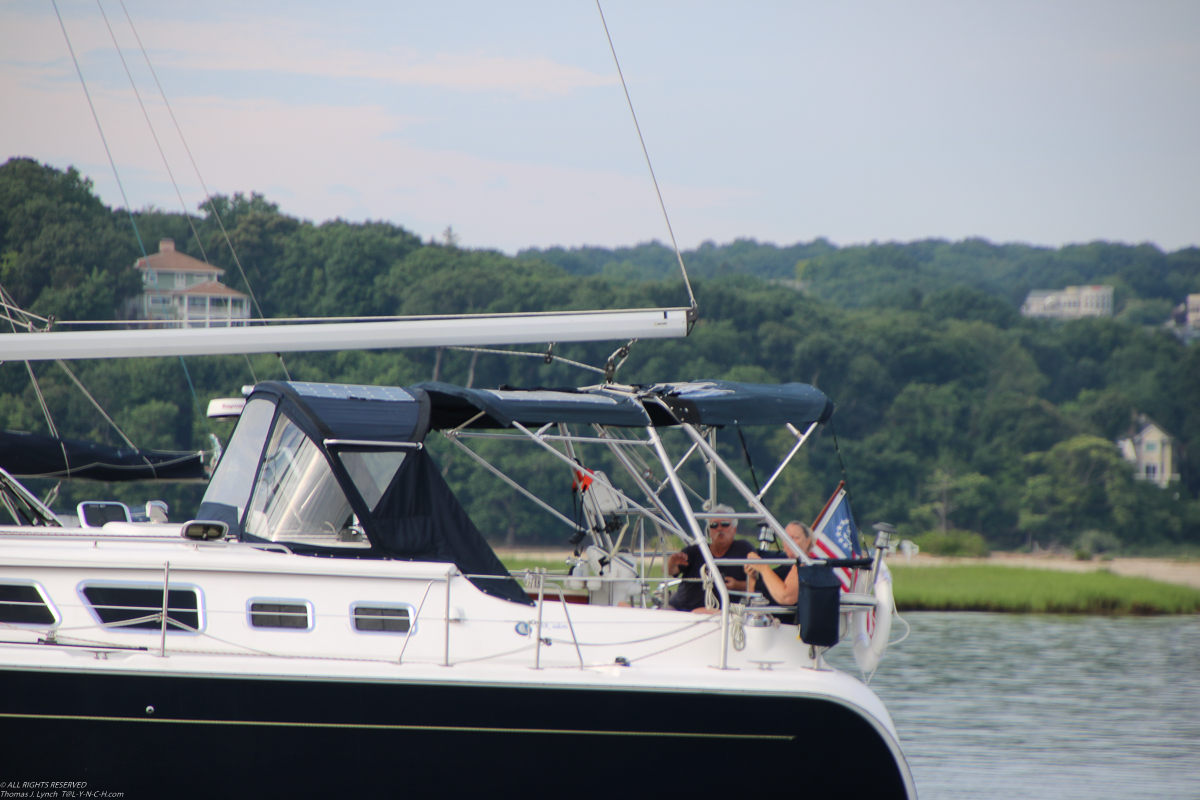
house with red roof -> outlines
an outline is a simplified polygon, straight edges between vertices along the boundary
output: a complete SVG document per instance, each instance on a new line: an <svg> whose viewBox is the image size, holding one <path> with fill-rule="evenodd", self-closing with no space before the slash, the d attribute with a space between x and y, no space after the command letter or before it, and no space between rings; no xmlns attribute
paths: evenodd
<svg viewBox="0 0 1200 800"><path fill-rule="evenodd" d="M226 327L245 324L250 317L249 296L220 283L224 270L177 251L174 240L167 238L160 241L159 252L137 260L134 266L141 273L144 291L130 302L130 317L137 319L161 321L160 327Z"/></svg>

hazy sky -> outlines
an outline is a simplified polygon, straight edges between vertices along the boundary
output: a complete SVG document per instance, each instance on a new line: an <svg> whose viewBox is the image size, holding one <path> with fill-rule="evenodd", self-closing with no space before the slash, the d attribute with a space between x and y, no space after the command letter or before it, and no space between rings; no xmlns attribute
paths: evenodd
<svg viewBox="0 0 1200 800"><path fill-rule="evenodd" d="M1200 243L1200 2L851 2L723 3L604 0L604 10L680 246L745 237L784 244L824 236L838 243L974 236L1051 245L1099 239L1155 243L1167 250ZM538 2L207 2L190 4L124 0L206 183L213 192L260 191L287 213L309 219L387 219L429 238L452 224L465 246L516 250L527 246L629 244L668 236L593 0ZM123 204L50 0L0 3L0 160L19 155L84 172L107 204ZM181 208L95 0L59 0L58 4L132 207ZM204 197L118 1L102 3L190 210Z"/></svg>

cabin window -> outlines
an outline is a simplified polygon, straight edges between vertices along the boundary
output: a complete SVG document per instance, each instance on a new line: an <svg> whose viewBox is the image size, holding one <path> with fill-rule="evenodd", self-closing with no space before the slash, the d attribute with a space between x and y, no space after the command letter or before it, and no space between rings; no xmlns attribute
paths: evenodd
<svg viewBox="0 0 1200 800"><path fill-rule="evenodd" d="M19 625L36 625L41 626L52 625L57 622L57 617L39 587L33 584L13 584L0 584L0 623Z"/></svg>
<svg viewBox="0 0 1200 800"><path fill-rule="evenodd" d="M352 609L352 617L355 630L360 632L383 633L408 633L411 626L410 608L406 606L373 604L369 605L356 605Z"/></svg>
<svg viewBox="0 0 1200 800"><path fill-rule="evenodd" d="M231 530L239 526L248 502L259 460L265 444L275 410L275 404L262 398L255 398L246 403L228 447L219 462L205 494L199 516L208 519L221 519L231 524ZM226 510L226 514L219 514L213 507Z"/></svg>
<svg viewBox="0 0 1200 800"><path fill-rule="evenodd" d="M340 547L371 547L347 499L320 449L291 420L281 417L272 434L263 459L245 523L245 533L267 540Z"/></svg>
<svg viewBox="0 0 1200 800"><path fill-rule="evenodd" d="M302 630L312 630L310 608L308 601L290 600L252 600L249 605L249 613L250 625L255 628L264 628Z"/></svg>
<svg viewBox="0 0 1200 800"><path fill-rule="evenodd" d="M1157 452L1157 443L1153 442L1147 442L1145 446L1145 452Z"/></svg>
<svg viewBox="0 0 1200 800"><path fill-rule="evenodd" d="M369 508L374 511L377 505L406 456L404 451L360 450L356 451L338 450L337 455Z"/></svg>
<svg viewBox="0 0 1200 800"><path fill-rule="evenodd" d="M125 629L158 631L162 630L163 589L161 585L102 585L90 584L82 587L81 592L91 611L104 627ZM198 590L194 587L171 587L168 593L167 632L199 633L200 629L200 603Z"/></svg>

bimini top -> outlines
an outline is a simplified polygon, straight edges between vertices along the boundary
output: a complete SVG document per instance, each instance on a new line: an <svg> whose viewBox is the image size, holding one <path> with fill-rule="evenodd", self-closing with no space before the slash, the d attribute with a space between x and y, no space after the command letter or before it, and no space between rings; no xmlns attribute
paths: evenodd
<svg viewBox="0 0 1200 800"><path fill-rule="evenodd" d="M465 388L438 382L425 382L413 387L427 393L431 402L431 426L435 431L464 426L471 428L496 428L511 427L514 421L526 425L540 426L547 423L596 424L626 427L645 427L652 424L650 416L632 394L616 392L600 387L578 389L554 388L513 389L506 387L496 390Z"/></svg>
<svg viewBox="0 0 1200 800"><path fill-rule="evenodd" d="M624 387L608 385L575 389L547 388L487 390L465 388L437 382L418 383L411 391L425 393L431 401L430 427L434 429L511 427L513 422L536 427L549 423L596 424L625 427L668 426L688 423L714 426L780 424L806 425L829 420L835 406L820 390L805 384L792 383L777 385L751 384L715 380Z"/></svg>
<svg viewBox="0 0 1200 800"><path fill-rule="evenodd" d="M804 425L827 422L836 407L823 392L813 386L798 383L776 384L750 384L718 380L702 380L693 382L655 384L646 389L646 395L655 398L668 407L677 421L714 426L785 424Z"/></svg>

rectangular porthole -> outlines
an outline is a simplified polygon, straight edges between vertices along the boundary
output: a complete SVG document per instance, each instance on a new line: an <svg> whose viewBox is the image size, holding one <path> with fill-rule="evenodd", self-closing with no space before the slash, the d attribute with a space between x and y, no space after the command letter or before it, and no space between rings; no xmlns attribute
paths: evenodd
<svg viewBox="0 0 1200 800"><path fill-rule="evenodd" d="M410 613L408 607L402 606L363 606L355 605L352 610L353 621L355 630L362 632L385 633L408 633L411 626Z"/></svg>
<svg viewBox="0 0 1200 800"><path fill-rule="evenodd" d="M0 584L0 623L20 625L52 625L56 623L56 616L37 586L30 584Z"/></svg>
<svg viewBox="0 0 1200 800"><path fill-rule="evenodd" d="M110 628L149 631L160 631L162 627L161 615L163 603L163 587L136 586L86 585L80 590L92 612L103 626ZM181 588L172 587L168 593L167 628L168 632L200 632L200 609L199 592L195 587Z"/></svg>
<svg viewBox="0 0 1200 800"><path fill-rule="evenodd" d="M311 630L309 605L306 601L254 600L249 603L250 625L255 628L264 628L298 630Z"/></svg>

